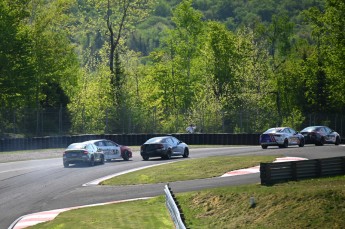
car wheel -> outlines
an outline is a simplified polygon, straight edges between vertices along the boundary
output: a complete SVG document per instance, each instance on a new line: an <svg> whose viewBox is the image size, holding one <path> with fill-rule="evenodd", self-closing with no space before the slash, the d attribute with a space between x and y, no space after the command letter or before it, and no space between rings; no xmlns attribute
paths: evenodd
<svg viewBox="0 0 345 229"><path fill-rule="evenodd" d="M126 150L123 155L123 160L128 161L129 159L129 155L127 150Z"/></svg>
<svg viewBox="0 0 345 229"><path fill-rule="evenodd" d="M338 137L336 137L335 145L339 145L340 143L340 138Z"/></svg>
<svg viewBox="0 0 345 229"><path fill-rule="evenodd" d="M147 155L143 156L142 155L143 160L147 161L148 159L149 161L149 156L145 156Z"/></svg>
<svg viewBox="0 0 345 229"><path fill-rule="evenodd" d="M91 159L89 163L89 166L94 166L95 164L94 157L91 157Z"/></svg>
<svg viewBox="0 0 345 229"><path fill-rule="evenodd" d="M104 155L101 156L101 160L100 164L104 164L105 162Z"/></svg>
<svg viewBox="0 0 345 229"><path fill-rule="evenodd" d="M304 139L301 139L299 145L299 147L303 147L305 143Z"/></svg>
<svg viewBox="0 0 345 229"><path fill-rule="evenodd" d="M69 167L69 163L67 162L63 162L63 164L65 168Z"/></svg>
<svg viewBox="0 0 345 229"><path fill-rule="evenodd" d="M190 149L186 148L184 150L183 158L188 158L189 156L189 150Z"/></svg>
<svg viewBox="0 0 345 229"><path fill-rule="evenodd" d="M172 153L170 149L167 151L166 157L165 155L165 159L169 160L170 158L171 160Z"/></svg>
<svg viewBox="0 0 345 229"><path fill-rule="evenodd" d="M320 139L319 146L323 146L325 143L325 139L323 137Z"/></svg>
<svg viewBox="0 0 345 229"><path fill-rule="evenodd" d="M266 145L261 145L262 149L267 149L269 147Z"/></svg>
<svg viewBox="0 0 345 229"><path fill-rule="evenodd" d="M279 148L287 148L288 146L288 141L289 140L285 139L283 145Z"/></svg>

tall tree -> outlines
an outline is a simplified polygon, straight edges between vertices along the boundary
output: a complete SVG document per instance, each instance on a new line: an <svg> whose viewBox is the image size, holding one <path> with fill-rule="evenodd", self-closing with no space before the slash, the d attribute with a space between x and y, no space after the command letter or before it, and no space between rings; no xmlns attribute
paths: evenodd
<svg viewBox="0 0 345 229"><path fill-rule="evenodd" d="M292 91L286 91L284 86L286 78L281 74L281 72L291 50L291 38L293 30L293 23L290 22L288 17L284 15L276 16L278 15L273 15L272 20L266 32L266 36L267 40L268 48L271 58L271 69L276 85L274 93L276 94L276 102L277 110L279 117L278 125L282 125L283 113L283 106L287 107L288 112L290 111L289 104L286 99L286 95Z"/></svg>
<svg viewBox="0 0 345 229"><path fill-rule="evenodd" d="M324 12L314 7L305 12L306 17L312 28L312 35L314 51L308 59L309 64L309 76L306 80L308 86L307 90L310 107L313 112L319 112L344 111L344 83L344 55L343 51L345 50L344 26L343 24L344 20L342 16L345 11L344 3L330 0L328 0Z"/></svg>
<svg viewBox="0 0 345 229"><path fill-rule="evenodd" d="M183 0L173 11L173 16L172 20L175 24L175 29L171 31L170 41L167 45L170 49L170 55L171 59L174 63L171 70L172 77L178 80L177 84L174 84L174 91L178 94L182 95L180 107L177 105L175 99L174 102L175 108L179 109L189 107L190 103L193 99L194 95L193 92L195 88L194 85L199 76L192 72L194 68L193 61L200 53L202 42L201 38L203 31L202 12L195 10L192 6L192 0ZM183 92L179 90L184 89ZM185 88L181 88L182 85Z"/></svg>
<svg viewBox="0 0 345 229"><path fill-rule="evenodd" d="M328 75L329 82L329 103L333 110L344 113L345 111L345 81L344 77L345 73L345 66L344 62L345 58L345 20L344 16L345 12L345 3L342 1L330 0L326 0L326 10L323 17L324 24L325 28L324 33L324 46L327 56L325 70Z"/></svg>
<svg viewBox="0 0 345 229"><path fill-rule="evenodd" d="M30 27L26 24L26 20L29 16L29 12L26 7L27 1L10 1L4 0L0 2L0 41L0 92L0 102L3 107L11 108L26 105L32 105L34 92L33 89L34 88L33 83L35 82L33 73L35 68L32 64L30 53L31 53L32 40L30 36Z"/></svg>
<svg viewBox="0 0 345 229"><path fill-rule="evenodd" d="M129 32L133 30L133 26L139 22L145 19L152 8L153 0L107 0L107 4L106 8L107 10L106 17L107 27L109 34L109 43L110 47L109 52L109 65L111 76L112 77L111 81L115 90L119 90L121 87L120 83L122 82L121 76L123 76L120 69L115 69L115 67L119 67L119 60L118 56L120 52L119 48L121 41L121 37L123 40L127 36ZM117 92L115 98L118 102L121 99L117 96L121 93Z"/></svg>

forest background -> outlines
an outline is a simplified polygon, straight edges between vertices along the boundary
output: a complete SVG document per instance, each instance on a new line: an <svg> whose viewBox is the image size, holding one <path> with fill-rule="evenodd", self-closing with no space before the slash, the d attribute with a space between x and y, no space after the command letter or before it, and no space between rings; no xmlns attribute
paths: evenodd
<svg viewBox="0 0 345 229"><path fill-rule="evenodd" d="M147 0L0 0L0 136L7 137L22 135L27 136L97 133L172 133L185 132L185 128L192 123L197 126L197 132L214 133L259 133L272 126L289 126L299 130L305 126L315 124L327 125L341 133L345 133L345 57L345 5L343 1L332 0Z"/></svg>

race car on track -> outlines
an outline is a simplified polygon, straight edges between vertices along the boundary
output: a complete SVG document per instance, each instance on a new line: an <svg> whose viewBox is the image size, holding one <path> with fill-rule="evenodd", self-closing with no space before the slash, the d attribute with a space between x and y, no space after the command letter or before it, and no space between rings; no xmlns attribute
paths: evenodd
<svg viewBox="0 0 345 229"><path fill-rule="evenodd" d="M301 131L301 133L305 139L305 143L308 144L314 144L318 146L321 146L327 143L330 144L340 145L340 136L338 133L326 126L310 126L305 128Z"/></svg>
<svg viewBox="0 0 345 229"><path fill-rule="evenodd" d="M187 144L183 142L172 136L163 136L161 137L157 137L151 138L148 140L142 145L141 146L140 151L141 157L142 155L143 160L149 160L150 157L160 157L163 159L169 159L173 156L181 156L185 158L189 157L189 148Z"/></svg>
<svg viewBox="0 0 345 229"><path fill-rule="evenodd" d="M82 163L87 164L90 166L94 166L96 162L97 163L104 164L104 155L102 150L97 148L95 144L94 143L89 141L84 141L86 142L73 143L68 146L65 150L63 154L63 163L64 167L69 167L70 164L80 164Z"/></svg>
<svg viewBox="0 0 345 229"><path fill-rule="evenodd" d="M129 158L132 158L132 150L127 146L118 144L110 140L104 139L99 139L97 140L90 140L90 142L91 142L97 146L97 148L103 151L104 155L106 161L110 161L114 159L122 159L128 162Z"/></svg>
<svg viewBox="0 0 345 229"><path fill-rule="evenodd" d="M259 143L263 149L267 149L268 146L277 146L280 148L285 148L289 146L290 145L298 145L299 147L303 147L305 142L304 140L304 136L293 129L289 127L274 127L276 128L271 128L266 131L260 135Z"/></svg>

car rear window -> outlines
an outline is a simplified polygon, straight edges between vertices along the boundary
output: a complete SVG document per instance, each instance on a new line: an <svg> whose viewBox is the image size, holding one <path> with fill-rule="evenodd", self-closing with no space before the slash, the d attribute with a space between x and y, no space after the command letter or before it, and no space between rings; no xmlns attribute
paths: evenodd
<svg viewBox="0 0 345 229"><path fill-rule="evenodd" d="M308 127L304 129L300 132L307 132L314 131L318 129L318 127Z"/></svg>
<svg viewBox="0 0 345 229"><path fill-rule="evenodd" d="M282 128L273 128L269 129L263 133L275 133L283 131L282 130Z"/></svg>
<svg viewBox="0 0 345 229"><path fill-rule="evenodd" d="M164 143L165 141L165 139L161 138L153 138L151 139L150 139L145 142L146 144L159 143Z"/></svg>
<svg viewBox="0 0 345 229"><path fill-rule="evenodd" d="M70 145L69 144L68 149L84 149L86 145L82 143L75 143Z"/></svg>

